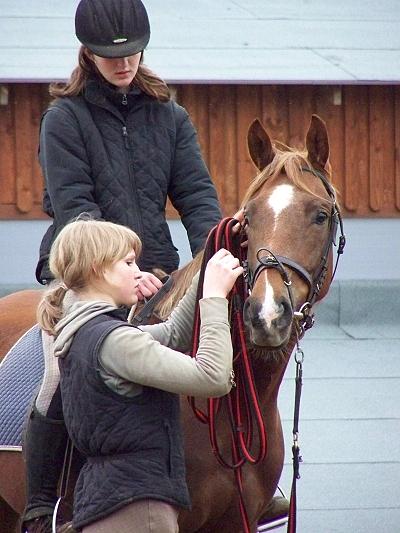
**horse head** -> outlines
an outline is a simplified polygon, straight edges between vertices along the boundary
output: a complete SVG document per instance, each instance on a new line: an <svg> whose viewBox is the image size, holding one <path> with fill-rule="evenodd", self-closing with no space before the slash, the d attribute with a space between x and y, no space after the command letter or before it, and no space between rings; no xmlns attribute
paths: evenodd
<svg viewBox="0 0 400 533"><path fill-rule="evenodd" d="M244 319L250 344L263 350L278 350L285 347L289 340L294 326L299 330L306 328L310 325L312 305L326 294L331 281L332 261L332 245L335 240L336 228L341 221L330 176L328 133L325 124L318 116L313 114L306 138L306 151L298 151L277 143L272 143L268 134L257 119L249 127L247 142L252 160L260 172L250 186L242 203L245 219L244 225L248 241L248 248L246 272L249 289L249 296L244 305Z"/></svg>

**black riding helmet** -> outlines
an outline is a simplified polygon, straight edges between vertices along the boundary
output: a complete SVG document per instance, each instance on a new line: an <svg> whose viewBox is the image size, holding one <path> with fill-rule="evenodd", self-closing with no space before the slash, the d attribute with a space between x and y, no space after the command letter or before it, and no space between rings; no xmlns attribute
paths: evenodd
<svg viewBox="0 0 400 533"><path fill-rule="evenodd" d="M107 58L114 58L130 56L143 51L150 39L150 27L147 12L141 0L81 0L77 8L75 18L75 29L76 35L80 42L96 55Z"/></svg>

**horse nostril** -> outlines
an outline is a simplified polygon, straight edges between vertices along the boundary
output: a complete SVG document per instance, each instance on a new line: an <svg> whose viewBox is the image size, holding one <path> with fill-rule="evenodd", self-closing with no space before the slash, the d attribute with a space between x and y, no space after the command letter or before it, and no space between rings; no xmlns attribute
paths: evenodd
<svg viewBox="0 0 400 533"><path fill-rule="evenodd" d="M243 315L245 323L250 324L255 328L259 328L263 326L262 321L260 318L260 314L261 306L259 303L248 298L244 304L243 311Z"/></svg>
<svg viewBox="0 0 400 533"><path fill-rule="evenodd" d="M292 318L292 308L289 301L283 297L279 303L279 316L272 321L273 326L278 328L283 329L289 326Z"/></svg>

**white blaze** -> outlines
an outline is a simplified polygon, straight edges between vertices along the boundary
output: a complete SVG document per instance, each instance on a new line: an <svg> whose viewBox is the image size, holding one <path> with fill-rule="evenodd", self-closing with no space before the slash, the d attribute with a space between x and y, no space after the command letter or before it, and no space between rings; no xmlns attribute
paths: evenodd
<svg viewBox="0 0 400 533"><path fill-rule="evenodd" d="M266 323L269 329L273 320L278 317L279 309L274 299L274 290L272 286L268 280L268 274L265 269L263 273L265 276L265 291L264 300L261 308L260 315L260 319L263 319Z"/></svg>
<svg viewBox="0 0 400 533"><path fill-rule="evenodd" d="M294 194L294 190L293 185L283 184L277 186L272 193L268 199L268 203L274 212L275 216L275 222L282 211L289 206L292 201Z"/></svg>
<svg viewBox="0 0 400 533"><path fill-rule="evenodd" d="M294 190L293 185L283 184L277 186L269 197L267 202L274 213L274 230L275 230L279 216L285 208L287 208L292 202L294 195ZM263 274L265 275L265 292L264 299L260 313L260 318L266 321L267 327L271 327L272 321L279 316L279 307L275 301L274 296L274 291L273 286L269 283L267 270L264 270Z"/></svg>

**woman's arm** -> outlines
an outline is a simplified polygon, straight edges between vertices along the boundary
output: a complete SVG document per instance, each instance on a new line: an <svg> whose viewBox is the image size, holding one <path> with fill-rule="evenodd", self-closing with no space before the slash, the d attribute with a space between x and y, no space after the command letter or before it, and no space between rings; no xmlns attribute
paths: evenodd
<svg viewBox="0 0 400 533"><path fill-rule="evenodd" d="M99 358L102 367L106 373L143 386L149 386L175 393L207 397L220 396L228 393L231 387L232 349L228 319L228 301L224 298L208 298L200 301L201 324L200 343L195 359L160 344L148 333L132 327L120 327L110 333L103 342Z"/></svg>
<svg viewBox="0 0 400 533"><path fill-rule="evenodd" d="M39 159L45 180L46 189L49 196L52 210L59 225L64 225L83 212L88 212L95 218L101 218L102 214L95 200L94 193L94 185L86 150L76 119L67 111L55 106L49 108L42 119L40 133L40 140Z"/></svg>
<svg viewBox="0 0 400 533"><path fill-rule="evenodd" d="M186 111L181 107L175 104L176 128L176 144L174 158L171 173L171 179L168 193L172 203L179 213L183 224L187 232L193 256L202 248L209 232L222 218L216 191L202 156L195 129Z"/></svg>

